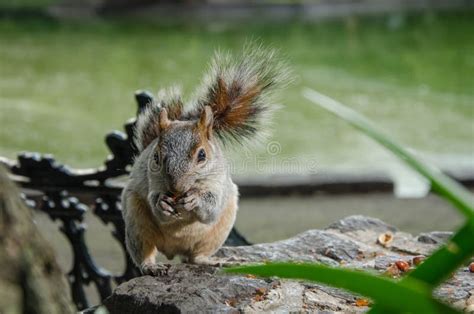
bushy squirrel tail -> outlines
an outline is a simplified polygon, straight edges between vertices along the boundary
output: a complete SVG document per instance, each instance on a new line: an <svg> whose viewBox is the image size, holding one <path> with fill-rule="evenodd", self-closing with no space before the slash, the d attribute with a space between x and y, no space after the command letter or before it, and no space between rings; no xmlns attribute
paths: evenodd
<svg viewBox="0 0 474 314"><path fill-rule="evenodd" d="M211 62L209 71L204 78L196 98L190 109L186 110L181 99L180 91L176 89L170 89L160 92L157 100L147 106L139 116L137 122L135 130L135 144L140 152L160 135L159 120L160 111L165 108L171 120L198 120L207 105L211 108L213 115L213 132L224 144L228 142L236 142L242 144L249 141L263 139L268 135L271 114L278 106L272 101L272 92L283 87L292 81L289 69L284 61L278 57L276 50L263 48L254 44L248 44L243 50L239 57L235 57L228 53L217 52Z"/></svg>
<svg viewBox="0 0 474 314"><path fill-rule="evenodd" d="M268 134L269 129L270 115L278 106L273 103L272 94L275 90L283 87L292 81L289 69L284 61L278 57L276 51L251 44L245 47L240 56L235 57L227 53L217 52L211 62L209 71L203 81L195 107L191 115L199 114L205 106L210 106L214 116L213 131L225 143L230 141L242 144L250 140L265 138Z"/></svg>

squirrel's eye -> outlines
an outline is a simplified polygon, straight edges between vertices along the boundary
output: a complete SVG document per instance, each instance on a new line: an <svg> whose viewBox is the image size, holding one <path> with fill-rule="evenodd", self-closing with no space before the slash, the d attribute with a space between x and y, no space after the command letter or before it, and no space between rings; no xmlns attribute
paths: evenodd
<svg viewBox="0 0 474 314"><path fill-rule="evenodd" d="M156 151L153 156L153 159L156 164L159 164L160 158L159 160L159 155Z"/></svg>
<svg viewBox="0 0 474 314"><path fill-rule="evenodd" d="M204 149L202 148L201 148L198 153L198 154L197 158L198 162L202 162L206 160L206 154Z"/></svg>

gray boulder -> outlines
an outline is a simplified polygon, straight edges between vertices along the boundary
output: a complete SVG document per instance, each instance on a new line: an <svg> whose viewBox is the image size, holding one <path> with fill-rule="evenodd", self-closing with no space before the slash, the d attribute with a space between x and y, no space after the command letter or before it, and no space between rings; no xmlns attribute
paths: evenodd
<svg viewBox="0 0 474 314"><path fill-rule="evenodd" d="M363 298L339 289L312 283L274 278L270 279L262 279L251 276L224 275L217 267L178 264L169 266L166 272L160 277L145 276L133 279L117 287L112 295L104 303L111 313L177 313L216 312L231 313L316 311L361 312L368 310ZM243 247L222 247L217 254L218 257L229 262L250 263L268 261L294 261L317 262L329 265L362 269L372 269L390 274L395 277L402 275L402 271L394 265L396 261L404 261L412 265L414 256L429 255L446 237L445 233L425 233L417 237L401 232L377 219L360 216L352 216L334 223L324 230L310 230L286 240ZM436 291L437 296L460 309L470 311L474 306L474 275L465 268L460 270Z"/></svg>
<svg viewBox="0 0 474 314"><path fill-rule="evenodd" d="M0 313L66 314L75 312L64 276L56 262L53 250L37 229L33 219L31 211L20 198L20 191L8 177L5 168L0 164Z"/></svg>

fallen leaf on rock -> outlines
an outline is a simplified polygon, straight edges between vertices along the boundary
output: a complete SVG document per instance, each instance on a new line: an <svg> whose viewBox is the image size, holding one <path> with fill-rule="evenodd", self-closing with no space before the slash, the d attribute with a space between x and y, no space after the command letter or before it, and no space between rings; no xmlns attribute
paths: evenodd
<svg viewBox="0 0 474 314"><path fill-rule="evenodd" d="M417 266L421 264L425 259L427 257L423 256L415 256L412 261L413 265Z"/></svg>
<svg viewBox="0 0 474 314"><path fill-rule="evenodd" d="M378 243L385 247L388 247L391 243L393 240L393 234L389 232L387 232L380 235L379 235L378 239Z"/></svg>
<svg viewBox="0 0 474 314"><path fill-rule="evenodd" d="M402 260L395 262L396 267L401 271L403 272L407 272L410 268L410 266L408 262L404 261L400 261Z"/></svg>
<svg viewBox="0 0 474 314"><path fill-rule="evenodd" d="M256 294L259 295L265 295L267 291L267 289L265 288L257 288L256 290Z"/></svg>
<svg viewBox="0 0 474 314"><path fill-rule="evenodd" d="M369 300L365 299L358 299L355 301L355 305L359 307L369 306L370 303Z"/></svg>
<svg viewBox="0 0 474 314"><path fill-rule="evenodd" d="M394 264L392 264L386 269L385 274L391 277L396 277L400 275L400 269Z"/></svg>
<svg viewBox="0 0 474 314"><path fill-rule="evenodd" d="M234 298L233 298L226 300L225 303L227 306L234 307L237 305L237 300Z"/></svg>

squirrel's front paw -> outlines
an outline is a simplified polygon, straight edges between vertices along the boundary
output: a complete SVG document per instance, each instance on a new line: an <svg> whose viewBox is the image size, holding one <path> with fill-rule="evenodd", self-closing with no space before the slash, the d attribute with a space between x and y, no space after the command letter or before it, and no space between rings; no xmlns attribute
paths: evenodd
<svg viewBox="0 0 474 314"><path fill-rule="evenodd" d="M192 189L184 194L184 195L177 203L178 207L183 209L187 211L191 211L198 207L199 207L200 201L200 195L198 191L194 189Z"/></svg>
<svg viewBox="0 0 474 314"><path fill-rule="evenodd" d="M163 210L163 214L167 216L178 215L180 215L179 214L174 207L175 206L175 202L174 198L169 196L165 194L162 194L158 200L158 204L161 209Z"/></svg>
<svg viewBox="0 0 474 314"><path fill-rule="evenodd" d="M181 219L181 215L176 209L176 203L173 197L170 196L163 193L150 193L149 197L149 201L153 212L155 216L159 218L161 222L165 222L172 221L177 219Z"/></svg>
<svg viewBox="0 0 474 314"><path fill-rule="evenodd" d="M165 275L168 270L169 267L167 265L161 264L155 264L157 263L150 264L146 263L148 264L143 264L141 267L141 271L143 275L158 276L160 276Z"/></svg>

